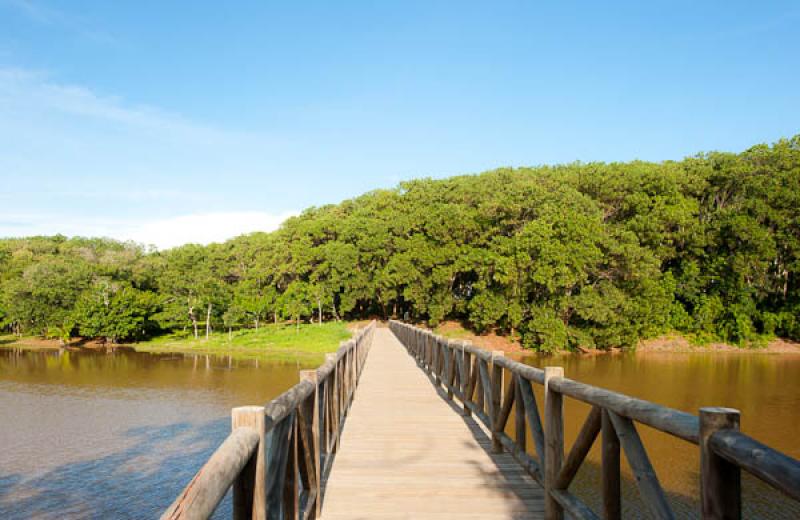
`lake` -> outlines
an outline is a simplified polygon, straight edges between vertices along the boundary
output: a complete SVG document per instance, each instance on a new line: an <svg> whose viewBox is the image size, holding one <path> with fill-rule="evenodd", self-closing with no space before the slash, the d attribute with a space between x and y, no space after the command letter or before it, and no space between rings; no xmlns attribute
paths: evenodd
<svg viewBox="0 0 800 520"><path fill-rule="evenodd" d="M41 351L0 349L0 518L155 518L167 507L230 431L230 409L235 406L265 403L298 382L298 370L309 367L295 364L242 361L211 356L161 355L118 350L112 353L99 352ZM229 518L230 502L227 498L214 517Z"/></svg>
<svg viewBox="0 0 800 520"><path fill-rule="evenodd" d="M702 406L721 406L739 409L741 413L741 430L758 440L795 458L800 458L800 356L784 354L736 353L642 353L588 356L576 355L520 357L521 361L537 367L562 366L566 377L647 400L696 415ZM637 423L637 428L658 476L679 517L696 517L698 509L699 471L699 447ZM800 518L800 506L743 472L743 518ZM597 441L572 487L596 510L600 512L600 449ZM569 450L589 410L589 406L565 397L565 447ZM622 471L627 480L623 488L625 516L639 516L642 504L623 454ZM540 407L543 401L541 389L537 394Z"/></svg>
<svg viewBox="0 0 800 520"><path fill-rule="evenodd" d="M247 404L263 404L298 381L298 370L309 367L292 363L237 361L226 357L146 354L125 350L113 352L68 352L0 349L0 518L153 518L161 513L230 431L230 408ZM742 410L742 429L757 439L800 459L800 357L759 354L647 354L637 355L526 357L524 361L535 366L563 365L565 376L693 413L706 405L727 406ZM698 448L645 427L639 427L646 448L679 516L697 516ZM745 517L774 518L800 517L800 508L758 482L744 478ZM595 446L573 486L598 511L599 452ZM589 408L566 398L566 441L569 448ZM634 484L629 479L624 486L626 516L643 517ZM227 518L231 505L226 499L215 517ZM623 475L631 478L623 459Z"/></svg>

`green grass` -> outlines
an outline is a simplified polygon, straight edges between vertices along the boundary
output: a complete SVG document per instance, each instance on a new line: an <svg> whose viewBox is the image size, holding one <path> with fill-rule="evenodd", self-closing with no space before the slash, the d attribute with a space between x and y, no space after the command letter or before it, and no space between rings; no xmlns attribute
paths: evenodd
<svg viewBox="0 0 800 520"><path fill-rule="evenodd" d="M434 333L443 337L451 339L467 339L472 338L475 334L459 325L455 327L451 324L449 327L445 328L438 326L434 329Z"/></svg>
<svg viewBox="0 0 800 520"><path fill-rule="evenodd" d="M272 324L255 329L246 329L233 332L230 339L227 332L214 332L207 341L204 334L198 339L182 334L172 334L135 344L136 351L149 352L173 352L229 355L241 359L256 359L282 361L302 360L311 363L321 363L324 359L324 354L336 351L340 343L350 338L351 334L345 323L330 322L322 324L302 324L297 330L294 325Z"/></svg>

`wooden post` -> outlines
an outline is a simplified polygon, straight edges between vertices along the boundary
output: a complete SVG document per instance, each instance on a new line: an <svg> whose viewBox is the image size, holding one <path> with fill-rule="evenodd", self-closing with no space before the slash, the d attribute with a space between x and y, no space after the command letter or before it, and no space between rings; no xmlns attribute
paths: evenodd
<svg viewBox="0 0 800 520"><path fill-rule="evenodd" d="M474 386L472 382L474 376L472 369L472 355L464 349L463 354L463 366L465 381L465 387L463 397L463 408L464 416L469 417L473 414L468 404L472 400L472 396L474 392ZM463 346L469 345L467 341L464 341Z"/></svg>
<svg viewBox="0 0 800 520"><path fill-rule="evenodd" d="M503 385L503 368L495 363L495 359L504 356L503 351L492 351L491 356L491 387L490 392L491 400L491 404L490 408L491 412L492 438L492 453L502 453L502 444L500 440L500 419Z"/></svg>
<svg viewBox="0 0 800 520"><path fill-rule="evenodd" d="M709 439L716 432L720 430L739 430L740 418L740 413L737 409L710 407L699 409L700 427L701 495L702 519L741 519L741 471L739 467L717 455L709 445Z"/></svg>
<svg viewBox="0 0 800 520"><path fill-rule="evenodd" d="M604 520L620 520L622 516L621 497L620 454L620 442L607 411L603 409L601 421L602 443L602 488L603 516Z"/></svg>
<svg viewBox="0 0 800 520"><path fill-rule="evenodd" d="M260 437L258 445L250 460L234 481L233 486L233 518L237 520L266 518L266 491L265 422L264 407L258 406L235 407L232 411L232 430L242 427L250 427L255 429Z"/></svg>
<svg viewBox="0 0 800 520"><path fill-rule="evenodd" d="M444 366L445 381L445 385L447 393L447 400L453 401L454 393L453 389L456 385L456 357L452 342L448 340L444 340L445 360Z"/></svg>
<svg viewBox="0 0 800 520"><path fill-rule="evenodd" d="M433 365L434 381L438 387L441 383L441 365L443 349L441 337L437 335L432 335L432 341L434 352L434 360Z"/></svg>
<svg viewBox="0 0 800 520"><path fill-rule="evenodd" d="M555 489L555 484L561 469L564 453L563 422L563 396L550 388L550 381L554 378L563 378L564 373L562 367L545 367L545 483L545 520L563 520L563 509L551 494Z"/></svg>
<svg viewBox="0 0 800 520"><path fill-rule="evenodd" d="M516 443L521 453L526 453L526 434L525 411L525 407L524 400L522 396L522 390L519 383L519 378L517 377L514 387L515 396L514 398L515 420L515 431ZM512 378L516 377L513 373Z"/></svg>
<svg viewBox="0 0 800 520"><path fill-rule="evenodd" d="M298 518L299 510L299 490L298 486L299 476L298 443L298 423L297 416L293 415L291 423L288 450L288 457L283 492L283 498L282 517L288 519L294 519Z"/></svg>
<svg viewBox="0 0 800 520"><path fill-rule="evenodd" d="M315 478L313 484L316 494L315 506L315 511L306 517L312 519L320 517L321 511L321 496L320 473L321 464L319 434L319 419L318 406L319 392L318 375L316 370L304 370L300 372L300 379L309 381L314 384L314 392L311 400L312 406L310 407L311 421L310 430L311 452L314 468ZM308 472L312 470L307 468Z"/></svg>
<svg viewBox="0 0 800 520"><path fill-rule="evenodd" d="M338 444L337 440L339 424L338 405L337 370L336 363L327 378L326 389L328 402L329 418L327 427L328 429L328 437L326 445L326 453L329 455L336 451ZM337 354L333 353L325 355L326 360L336 362Z"/></svg>

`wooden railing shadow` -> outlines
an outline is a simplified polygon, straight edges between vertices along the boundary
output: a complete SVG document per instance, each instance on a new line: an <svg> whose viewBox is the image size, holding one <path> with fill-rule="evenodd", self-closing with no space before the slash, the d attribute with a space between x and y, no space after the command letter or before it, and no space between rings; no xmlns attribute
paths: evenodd
<svg viewBox="0 0 800 520"><path fill-rule="evenodd" d="M373 337L376 324L374 320L341 346L336 353L327 355L325 363L316 370L301 370L299 383L265 405L234 408L232 412L232 432L162 515L161 519L206 519L212 514L228 490L233 488L233 517L237 519L252 518L316 518L320 514L324 490L322 483L332 465L344 425Z"/></svg>
<svg viewBox="0 0 800 520"><path fill-rule="evenodd" d="M490 431L492 452L507 451L545 489L545 519L561 519L565 511L575 519L595 519L600 517L569 489L596 439L600 438L602 455L601 474L602 518L617 519L622 517L621 451L625 453L641 497L651 516L664 519L674 518L675 514L654 470L636 427L638 422L700 447L701 514L705 518L741 518L741 468L795 500L800 500L800 462L760 443L739 431L739 411L725 408L702 408L697 416L565 378L562 367L535 368L504 358L502 352L488 352L463 341L454 341L402 322L390 321L390 328L448 400L459 399L463 415L476 417ZM592 407L571 448L565 453L563 404L565 397L584 402ZM533 388L534 383L544 387L544 421L541 415ZM513 409L515 439L504 433ZM532 453L528 452L526 429L534 442ZM512 377L503 377L507 370Z"/></svg>

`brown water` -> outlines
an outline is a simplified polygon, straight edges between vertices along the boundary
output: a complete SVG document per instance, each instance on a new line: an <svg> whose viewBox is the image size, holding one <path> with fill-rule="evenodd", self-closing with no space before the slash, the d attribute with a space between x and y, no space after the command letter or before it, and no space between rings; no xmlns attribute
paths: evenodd
<svg viewBox="0 0 800 520"><path fill-rule="evenodd" d="M113 354L0 350L0 518L153 518L158 516L229 432L229 408L246 404L262 404L297 382L299 365L247 362L204 356L160 355L118 351ZM800 459L800 358L781 355L651 354L643 355L541 358L532 356L524 361L536 366L562 365L568 377L694 413L703 405L728 406L742 410L742 429L757 439ZM697 516L698 460L697 447L642 426L638 428L657 472L679 517ZM800 518L800 508L760 483L745 478L745 518ZM599 451L594 447L571 489L599 512ZM568 398L565 405L567 447L571 444L589 408ZM624 461L626 518L646 516ZM231 508L227 499L215 516L226 518Z"/></svg>
<svg viewBox="0 0 800 520"><path fill-rule="evenodd" d="M566 377L640 398L694 414L703 406L724 406L741 410L741 429L758 440L795 458L800 458L800 356L759 354L650 353L639 354L588 357L584 356L528 357L522 361L534 366L563 366ZM699 458L696 446L641 425L636 425L658 476L679 517L697 517ZM800 518L800 506L752 477L743 476L744 518ZM597 441L571 489L595 509L600 512L599 481L600 450ZM565 401L565 441L568 451L589 411L587 406L568 397ZM623 491L626 517L645 516L631 474L623 456L623 475L628 478ZM540 390L537 396L541 407L542 399Z"/></svg>
<svg viewBox="0 0 800 520"><path fill-rule="evenodd" d="M263 404L297 382L300 366L200 356L160 355L121 351L112 353L32 351L0 349L0 518L157 518L230 431L230 408L246 404ZM226 498L215 516L221 518L229 517L230 501Z"/></svg>

